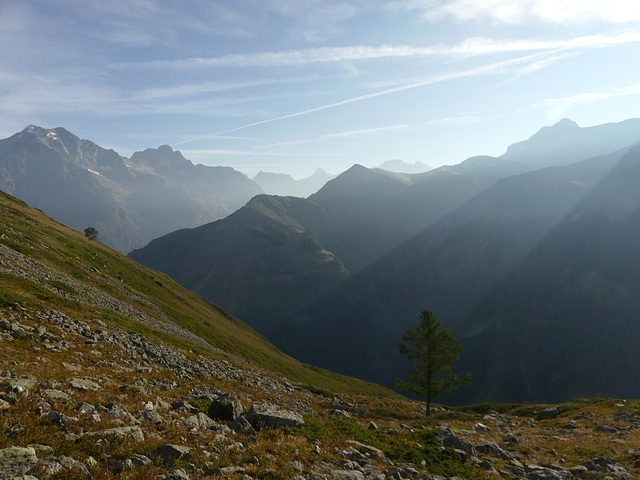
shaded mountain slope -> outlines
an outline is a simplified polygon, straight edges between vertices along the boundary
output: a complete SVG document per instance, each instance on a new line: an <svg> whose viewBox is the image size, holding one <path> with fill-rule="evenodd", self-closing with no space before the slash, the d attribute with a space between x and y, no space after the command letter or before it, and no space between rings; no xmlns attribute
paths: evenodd
<svg viewBox="0 0 640 480"><path fill-rule="evenodd" d="M177 231L153 241L145 247L131 252L130 257L141 263L168 274L184 286L231 311L261 332L269 332L285 322L298 322L302 311L317 299L342 283L348 276L403 242L417 231L478 192L505 169L501 167L494 170L478 168L479 158L455 168L443 169L426 178L418 177L419 183L412 183L413 176L371 170L357 165L327 184L317 193L306 199L260 195L254 198L243 208L226 218L195 229ZM511 165L515 162L482 158L482 162ZM465 169L476 175L480 180L466 174Z"/></svg>
<svg viewBox="0 0 640 480"><path fill-rule="evenodd" d="M49 129L30 126L21 132L0 141L0 188L25 200L66 224L80 230L93 225L100 233L100 239L124 253L160 235L181 228L199 225L225 216L241 206L255 194L261 193L259 186L231 168L195 166L168 146L137 152L128 160L112 150L106 150L89 141L80 139L63 128Z"/></svg>
<svg viewBox="0 0 640 480"><path fill-rule="evenodd" d="M347 276L347 272L339 258L322 247L313 233L303 226L323 214L322 208L302 198L260 195L253 198L246 206L224 219L194 229L178 231L153 241L146 248L130 252L131 258L166 273L187 288L213 301L242 318L246 318L258 330L267 331L288 312L295 312L337 285Z"/></svg>
<svg viewBox="0 0 640 480"><path fill-rule="evenodd" d="M640 336L640 254L637 247L640 236L640 147L635 147L626 154L618 165L575 209L544 238L522 265L513 271L469 316L469 361L482 357L488 368L479 374L476 395L501 399L534 398L563 398L567 396L598 393L638 396L640 392L636 371L640 356L637 346Z"/></svg>
<svg viewBox="0 0 640 480"><path fill-rule="evenodd" d="M593 187L608 174L627 149L564 167L554 167L506 178L496 183L336 289L304 310L308 322L291 335L289 325L271 333L270 337L282 348L304 359L346 373L360 375L391 386L402 371L396 341L407 328L417 322L419 312L426 307L430 309L460 336L473 319L468 314L537 244L551 228L576 206ZM356 337L360 339L356 346L351 340ZM480 359L476 359L478 365L485 366ZM341 336L335 336L334 331L341 331Z"/></svg>
<svg viewBox="0 0 640 480"><path fill-rule="evenodd" d="M228 296L245 313L243 318L264 333L282 349L307 361L347 374L368 378L391 386L403 370L396 343L408 325L414 325L422 308L429 308L460 337L466 336L479 317L476 310L520 265L554 227L604 179L631 147L617 144L632 137L628 129L632 122L618 124L625 134L610 133L613 126L589 131L595 136L608 131L618 150L572 164L560 158L557 167L537 169L534 161L478 156L454 166L443 167L420 175L402 175L356 166L333 180L307 200L304 211L276 214L278 202L264 201L265 210L254 209L255 217L246 216L241 228L225 240L242 245L252 234L252 221L258 225L276 219L277 231L300 228L314 236L321 250L329 251L337 263L342 261L352 278L328 281L319 275L314 293L296 303L288 291L255 281L254 265L266 266L261 257L279 259L261 271L269 278L277 278L278 264L295 265L298 251L295 234L279 244L275 258L268 253L273 243L250 243L257 250L249 265L245 263L241 248L222 246L204 262L183 264L180 270L201 269L199 288L204 289L218 263L226 263ZM519 155L535 151L549 137L570 129L570 138L581 138L583 129L561 122L520 145ZM493 368L480 348L492 338L474 336L467 349L476 369ZM140 261L167 271L162 262L172 255L158 248L155 254ZM504 391L476 390L459 399L503 398ZM558 141L558 152L540 160L540 165L562 155L568 145ZM190 245L182 243L178 231L172 243L189 251ZM251 302L273 308L252 308ZM204 239L197 248L207 248ZM299 267L297 275L310 267ZM256 290L244 289L245 282Z"/></svg>
<svg viewBox="0 0 640 480"><path fill-rule="evenodd" d="M336 253L353 275L408 239L447 213L468 200L498 179L525 170L526 166L518 162L487 157L473 157L458 165L442 167L422 174L404 175L369 169L356 165L326 185L309 199L323 208L326 213L318 222L309 225L326 248Z"/></svg>

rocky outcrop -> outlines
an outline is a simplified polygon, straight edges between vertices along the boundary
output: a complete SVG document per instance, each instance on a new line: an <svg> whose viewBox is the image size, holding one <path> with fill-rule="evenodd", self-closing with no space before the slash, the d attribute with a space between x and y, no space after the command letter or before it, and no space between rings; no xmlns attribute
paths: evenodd
<svg viewBox="0 0 640 480"><path fill-rule="evenodd" d="M260 403L252 406L247 414L246 418L253 427L259 430L264 428L268 429L288 426L293 427L300 427L304 425L304 420L300 414L291 410L279 410L275 405L268 403Z"/></svg>

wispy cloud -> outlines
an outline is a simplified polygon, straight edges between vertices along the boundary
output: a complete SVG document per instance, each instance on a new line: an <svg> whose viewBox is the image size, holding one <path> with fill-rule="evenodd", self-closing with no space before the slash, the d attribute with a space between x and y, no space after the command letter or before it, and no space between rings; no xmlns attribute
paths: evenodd
<svg viewBox="0 0 640 480"><path fill-rule="evenodd" d="M313 142L323 141L325 140L346 138L376 134L392 131L406 130L412 127L410 124L401 124L397 125L345 131L328 134L316 137L276 143L261 145L254 147L257 149L280 148L284 146L289 146Z"/></svg>
<svg viewBox="0 0 640 480"><path fill-rule="evenodd" d="M477 117L470 115L461 115L457 116L431 120L415 124L401 124L371 128L357 129L338 132L322 135L316 137L256 146L257 149L280 148L284 146L289 146L307 143L338 139L350 139L356 137L363 137L392 132L398 132L438 125L462 125L478 121Z"/></svg>
<svg viewBox="0 0 640 480"><path fill-rule="evenodd" d="M515 25L536 20L557 24L578 23L595 20L616 23L628 23L640 20L640 2L626 0L406 0L393 3L398 8L406 8L420 11L424 17L430 21L438 21L450 16L462 21L490 21L496 23L511 24Z"/></svg>
<svg viewBox="0 0 640 480"><path fill-rule="evenodd" d="M640 84L633 85L616 89L610 92L589 92L581 93L561 98L553 98L547 99L534 105L534 107L555 107L561 105L569 105L608 99L616 97L621 97L635 95L640 95Z"/></svg>
<svg viewBox="0 0 640 480"><path fill-rule="evenodd" d="M433 56L477 56L500 53L587 48L603 48L628 43L640 42L640 32L629 32L616 35L589 35L567 39L542 41L513 39L495 40L485 37L474 37L452 45L441 44L425 47L405 45L387 45L373 46L365 45L338 47L327 47L269 52L260 52L245 54L231 54L218 57L181 59L177 60L121 63L111 66L118 69L143 68L193 70L229 67L237 68L248 67L275 67L298 66L321 63L333 63L394 58L403 58Z"/></svg>
<svg viewBox="0 0 640 480"><path fill-rule="evenodd" d="M254 79L246 81L224 82L208 82L181 84L160 88L154 88L146 89L132 96L132 99L139 100L155 100L176 97L185 97L234 90L278 84L287 84L314 81L319 77L310 75L303 77L291 77Z"/></svg>
<svg viewBox="0 0 640 480"><path fill-rule="evenodd" d="M373 99L379 97L402 92L413 89L456 79L487 74L519 65L526 64L539 59L543 54L536 54L527 56L489 64L474 68L457 72L452 72L427 78L420 81L364 95L353 97L337 102L285 115L247 124L220 132L202 136L176 143L172 146L176 146L192 142L209 138L213 138L257 126L315 113L326 110L354 103Z"/></svg>

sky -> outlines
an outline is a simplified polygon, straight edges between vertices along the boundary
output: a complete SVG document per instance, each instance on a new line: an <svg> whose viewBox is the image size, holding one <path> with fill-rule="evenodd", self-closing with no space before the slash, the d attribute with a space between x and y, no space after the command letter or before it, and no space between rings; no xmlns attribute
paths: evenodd
<svg viewBox="0 0 640 480"><path fill-rule="evenodd" d="M168 144L196 164L231 166L252 178L260 171L287 173L298 179L311 175L318 167L336 175L357 163L371 168L393 158L436 166L458 163L473 155L501 155L510 144L526 139L543 127L568 117L584 127L640 117L640 2L633 0L17 0L0 0L0 138L6 138L32 124L47 128L60 127L128 157L136 151Z"/></svg>

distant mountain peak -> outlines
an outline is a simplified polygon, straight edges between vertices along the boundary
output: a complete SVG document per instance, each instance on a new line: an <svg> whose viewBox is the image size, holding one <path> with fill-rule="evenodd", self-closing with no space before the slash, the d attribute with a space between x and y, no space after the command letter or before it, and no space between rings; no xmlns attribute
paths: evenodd
<svg viewBox="0 0 640 480"><path fill-rule="evenodd" d="M388 160L384 162L376 168L382 169L393 172L402 173L414 174L415 173L423 173L432 170L433 168L419 161L417 161L413 164L404 161L399 159L394 159L392 160Z"/></svg>
<svg viewBox="0 0 640 480"><path fill-rule="evenodd" d="M184 171L194 166L192 162L184 157L180 151L174 151L172 147L168 145L162 145L155 149L151 148L146 149L142 152L138 151L131 156L131 161L134 163L140 163L145 164L155 169L158 168L168 168L173 170Z"/></svg>
<svg viewBox="0 0 640 480"><path fill-rule="evenodd" d="M544 126L530 138L530 140L535 138L544 137L548 135L552 135L568 133L568 132L581 130L581 127L574 121L568 118L563 118L554 124L550 126Z"/></svg>
<svg viewBox="0 0 640 480"><path fill-rule="evenodd" d="M565 127L580 128L580 126L574 121L568 118L564 118L552 125L552 128Z"/></svg>

